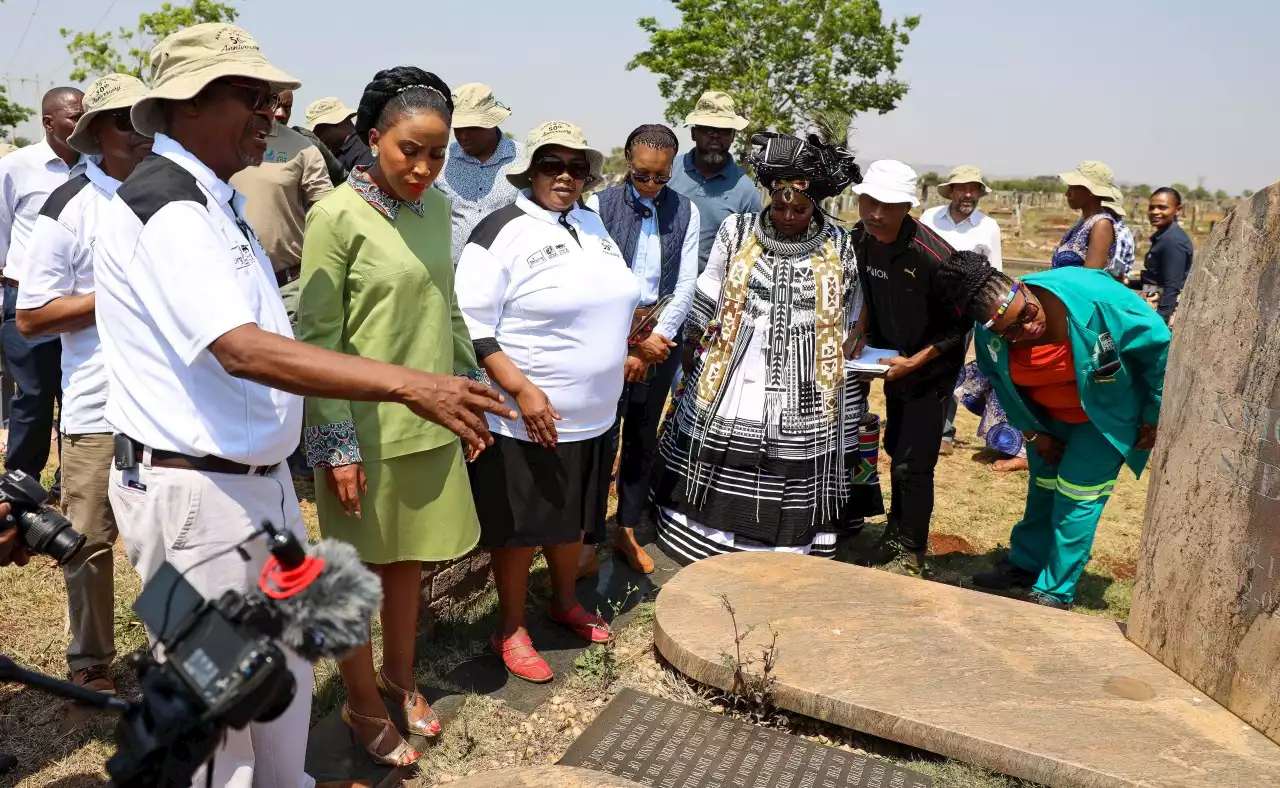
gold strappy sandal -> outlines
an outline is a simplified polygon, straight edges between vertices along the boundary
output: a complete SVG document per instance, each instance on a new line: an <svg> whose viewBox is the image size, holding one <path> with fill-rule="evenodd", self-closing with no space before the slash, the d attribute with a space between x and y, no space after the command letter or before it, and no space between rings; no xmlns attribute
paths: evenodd
<svg viewBox="0 0 1280 788"><path fill-rule="evenodd" d="M404 715L409 733L427 738L435 738L440 734L442 726L439 717L424 700L427 710L424 716L414 718L414 711L421 696L416 688L411 691L400 688L386 677L384 671L380 669L377 675L377 684L381 692L399 705Z"/></svg>
<svg viewBox="0 0 1280 788"><path fill-rule="evenodd" d="M363 746L371 760L380 765L392 767L409 766L421 758L421 754L402 739L398 745L388 754L379 754L378 749L390 731L398 735L391 720L368 717L352 711L348 705L344 704L341 711L342 720L351 731L355 740ZM380 726L381 730L371 743L365 744L362 735L356 729L352 721L353 718L367 724Z"/></svg>

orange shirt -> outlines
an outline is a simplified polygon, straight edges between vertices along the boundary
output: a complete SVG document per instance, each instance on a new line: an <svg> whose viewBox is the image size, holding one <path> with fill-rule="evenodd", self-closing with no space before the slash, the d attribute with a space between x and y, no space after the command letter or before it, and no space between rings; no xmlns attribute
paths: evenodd
<svg viewBox="0 0 1280 788"><path fill-rule="evenodd" d="M1036 346L1023 347L1011 346L1009 355L1011 378L1014 384L1023 389L1030 399L1045 408L1049 416L1069 424L1087 423L1089 419L1082 407L1077 384L1070 341Z"/></svg>

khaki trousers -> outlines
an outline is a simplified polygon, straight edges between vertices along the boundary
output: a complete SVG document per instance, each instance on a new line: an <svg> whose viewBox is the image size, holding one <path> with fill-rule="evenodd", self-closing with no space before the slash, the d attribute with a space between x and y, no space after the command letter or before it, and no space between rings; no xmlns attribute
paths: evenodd
<svg viewBox="0 0 1280 788"><path fill-rule="evenodd" d="M63 509L77 531L86 537L85 547L63 569L67 593L71 638L67 651L67 662L72 672L97 665L110 665L116 654L114 640L114 582L112 549L118 534L116 522L108 497L108 482L113 463L113 435L109 434L64 435L61 452Z"/></svg>
<svg viewBox="0 0 1280 788"><path fill-rule="evenodd" d="M264 519L306 541L305 527L292 481L283 462L271 476L224 474L145 466L141 463L129 471L111 470L109 493L129 559L145 583L167 560L207 599L215 599L228 589L243 592L255 586L269 553L261 536L244 547L251 559L247 562L232 548L251 536ZM221 788L310 788L316 784L304 771L314 677L311 666L286 648L288 665L297 683L294 701L282 716L268 724L252 723L246 730L226 730L222 746L214 753L211 785ZM206 766L196 773L193 786L206 786Z"/></svg>

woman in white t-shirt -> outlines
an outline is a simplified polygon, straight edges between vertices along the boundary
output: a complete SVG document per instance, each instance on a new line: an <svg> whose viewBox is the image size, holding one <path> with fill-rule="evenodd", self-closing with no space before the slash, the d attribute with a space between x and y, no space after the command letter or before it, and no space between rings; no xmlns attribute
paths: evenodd
<svg viewBox="0 0 1280 788"><path fill-rule="evenodd" d="M553 581L548 616L591 642L607 642L613 637L606 622L577 603L574 586L581 541L604 518L612 459L604 436L614 422L622 389L631 317L640 295L638 284L598 216L580 201L584 188L599 179L604 157L588 145L579 127L553 121L531 131L523 156L513 164L506 177L521 191L516 202L489 215L476 226L460 258L456 279L458 302L481 363L492 380L518 408L521 418L515 422L489 421L495 444L471 465L472 489L481 525L481 544L491 550L493 571L499 595L501 624L490 645L515 676L541 684L553 679L550 668L534 648L525 626L525 593L534 550L542 547Z"/></svg>

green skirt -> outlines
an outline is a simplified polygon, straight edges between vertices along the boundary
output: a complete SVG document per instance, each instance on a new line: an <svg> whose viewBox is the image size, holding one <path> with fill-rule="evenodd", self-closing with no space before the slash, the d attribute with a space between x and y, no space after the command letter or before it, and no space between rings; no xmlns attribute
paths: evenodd
<svg viewBox="0 0 1280 788"><path fill-rule="evenodd" d="M466 555L478 545L480 531L460 441L455 440L445 446L383 461L362 463L367 479L367 492L361 499L362 517L358 519L346 514L337 498L324 483L322 471L316 471L316 499L320 529L324 537L347 542L355 546L363 562L380 565L404 561L446 561Z"/></svg>

